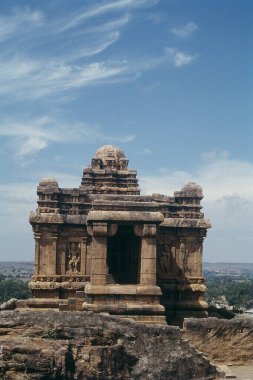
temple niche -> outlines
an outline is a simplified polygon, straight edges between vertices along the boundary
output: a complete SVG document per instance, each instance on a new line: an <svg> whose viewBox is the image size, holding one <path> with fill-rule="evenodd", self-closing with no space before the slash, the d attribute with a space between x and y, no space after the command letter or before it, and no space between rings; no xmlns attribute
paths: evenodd
<svg viewBox="0 0 253 380"><path fill-rule="evenodd" d="M60 188L55 178L44 178L40 181L37 189L38 199L38 208L30 214L30 220L33 230L35 242L35 257L34 272L30 285L33 296L28 302L29 306L37 309L54 308L61 310L87 310L132 318L140 322L161 324L168 323L180 324L185 316L207 317L207 305L203 298L206 289L202 273L203 241L210 224L204 217L200 203L203 196L201 186L190 182L172 196L158 194L140 195L136 170L128 168L128 160L123 151L116 146L106 145L98 149L91 161L91 166L84 168L80 188Z"/></svg>

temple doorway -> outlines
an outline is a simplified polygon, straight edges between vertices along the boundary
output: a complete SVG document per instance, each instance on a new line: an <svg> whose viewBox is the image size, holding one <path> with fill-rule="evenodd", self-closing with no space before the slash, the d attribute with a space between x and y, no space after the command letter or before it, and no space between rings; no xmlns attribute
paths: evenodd
<svg viewBox="0 0 253 380"><path fill-rule="evenodd" d="M108 271L109 277L112 277L112 281L119 284L135 284L139 283L139 279L140 247L140 238L135 235L133 230L133 226L123 226L118 226L117 233L112 237L108 237L107 248L107 261Z"/></svg>

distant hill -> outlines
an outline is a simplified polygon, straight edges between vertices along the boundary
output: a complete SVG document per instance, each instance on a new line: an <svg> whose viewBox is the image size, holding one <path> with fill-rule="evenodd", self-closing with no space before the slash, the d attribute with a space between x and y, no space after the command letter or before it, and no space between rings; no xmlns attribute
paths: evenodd
<svg viewBox="0 0 253 380"><path fill-rule="evenodd" d="M237 277L253 279L253 263L216 263L204 262L203 264L203 268L204 276L214 275L217 276L226 276Z"/></svg>
<svg viewBox="0 0 253 380"><path fill-rule="evenodd" d="M204 262L203 264L203 268L207 270L215 271L215 270L234 271L241 270L245 271L246 270L253 271L253 263L230 263L222 262L218 263Z"/></svg>
<svg viewBox="0 0 253 380"><path fill-rule="evenodd" d="M7 267L14 266L12 267L28 266L33 266L34 264L34 262L32 261L0 261L0 267Z"/></svg>
<svg viewBox="0 0 253 380"><path fill-rule="evenodd" d="M10 279L20 279L25 281L29 280L33 272L34 267L34 263L31 261L27 262L29 261L10 262L4 261L5 262L0 262L0 281Z"/></svg>
<svg viewBox="0 0 253 380"><path fill-rule="evenodd" d="M245 268L249 266L253 267L253 261L252 263L248 263L232 262L203 262L203 265L207 267L217 266L220 267L239 267L237 266Z"/></svg>

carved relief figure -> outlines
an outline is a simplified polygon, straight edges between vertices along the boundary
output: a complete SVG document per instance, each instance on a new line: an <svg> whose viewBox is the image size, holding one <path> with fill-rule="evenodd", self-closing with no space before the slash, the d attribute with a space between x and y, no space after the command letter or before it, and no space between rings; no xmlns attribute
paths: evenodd
<svg viewBox="0 0 253 380"><path fill-rule="evenodd" d="M163 276L171 272L170 255L170 248L168 244L160 245L158 253L158 273Z"/></svg>
<svg viewBox="0 0 253 380"><path fill-rule="evenodd" d="M73 205L72 206L69 210L69 214L71 215L75 215L79 214L79 211L78 207L77 207Z"/></svg>
<svg viewBox="0 0 253 380"><path fill-rule="evenodd" d="M69 243L68 262L68 269L69 269L67 273L76 273L80 272L80 243L70 242L72 243Z"/></svg>
<svg viewBox="0 0 253 380"><path fill-rule="evenodd" d="M189 251L190 250L186 249L185 244L181 243L180 246L180 252L182 260L182 266L183 274L185 275L189 275L192 273L190 273L191 271L188 265L189 255Z"/></svg>

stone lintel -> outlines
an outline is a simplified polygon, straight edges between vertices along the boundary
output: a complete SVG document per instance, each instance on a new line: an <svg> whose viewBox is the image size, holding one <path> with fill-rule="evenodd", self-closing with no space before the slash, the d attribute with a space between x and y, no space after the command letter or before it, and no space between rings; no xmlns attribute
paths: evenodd
<svg viewBox="0 0 253 380"><path fill-rule="evenodd" d="M108 223L102 222L93 222L93 223L87 226L87 231L89 235L94 236L106 237L108 236L110 237L115 235L117 231L117 224Z"/></svg>
<svg viewBox="0 0 253 380"><path fill-rule="evenodd" d="M111 199L97 199L99 200L94 200L92 203L93 209L96 210L101 211L102 206L102 210L111 211L117 206L117 210L122 209L122 211L125 211L133 208L138 210L139 208L144 209L142 208L147 208L149 211L154 209L155 211L159 208L159 204L156 202L141 201L137 201L129 199L121 200L115 199L117 200Z"/></svg>
<svg viewBox="0 0 253 380"><path fill-rule="evenodd" d="M97 203L101 202L103 205L103 202L107 201L112 202L112 201L121 202L129 202L146 203L144 202L151 203L152 201L152 196L148 195L135 195L131 194L127 195L119 194L89 194L88 196L90 201Z"/></svg>
<svg viewBox="0 0 253 380"><path fill-rule="evenodd" d="M151 223L159 223L163 222L164 218L163 214L160 212L149 212L143 211L145 212L129 211L90 211L88 214L87 219L87 223L102 221L115 222L128 222Z"/></svg>
<svg viewBox="0 0 253 380"><path fill-rule="evenodd" d="M159 227L186 228L193 228L204 229L211 228L211 224L210 224L209 220L205 219L200 219L180 218L164 218L164 220L160 225Z"/></svg>
<svg viewBox="0 0 253 380"><path fill-rule="evenodd" d="M63 215L63 219L64 223L68 224L72 224L85 225L86 223L86 215Z"/></svg>

